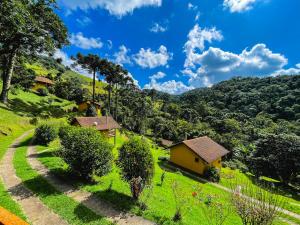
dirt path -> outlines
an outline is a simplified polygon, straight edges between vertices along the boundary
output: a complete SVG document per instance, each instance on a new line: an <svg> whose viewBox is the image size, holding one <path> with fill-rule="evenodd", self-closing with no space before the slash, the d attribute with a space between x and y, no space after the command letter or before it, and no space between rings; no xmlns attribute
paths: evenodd
<svg viewBox="0 0 300 225"><path fill-rule="evenodd" d="M5 187L11 195L14 200L20 205L23 210L29 221L33 225L48 225L52 224L63 225L69 225L65 221L61 219L58 215L54 213L49 209L28 189L23 185L21 180L16 176L15 170L13 164L13 157L17 147L20 143L20 141L30 133L30 130L18 138L14 142L7 151L0 163L0 177Z"/></svg>
<svg viewBox="0 0 300 225"><path fill-rule="evenodd" d="M92 210L97 214L107 217L107 219L117 224L122 225L152 225L156 224L150 221L149 221L137 216L119 211L115 209L109 204L103 201L89 192L83 191L75 188L71 185L55 176L37 159L37 153L34 146L29 146L28 148L27 155L28 161L32 168L38 172L41 175L52 185L58 190L62 192L66 195L72 198L76 201L84 205Z"/></svg>

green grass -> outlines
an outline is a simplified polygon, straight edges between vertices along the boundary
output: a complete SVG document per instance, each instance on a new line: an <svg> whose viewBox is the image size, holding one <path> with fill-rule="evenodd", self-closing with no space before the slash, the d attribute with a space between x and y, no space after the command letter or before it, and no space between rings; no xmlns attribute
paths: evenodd
<svg viewBox="0 0 300 225"><path fill-rule="evenodd" d="M166 151L153 146L152 151L155 161L155 174L153 182L153 192L150 198L146 202L149 208L145 211L141 211L131 199L129 187L127 183L121 180L118 168L114 166L113 171L104 177L96 178L97 182L96 184L88 184L78 181L73 183L82 189L96 194L100 198L105 200L114 204L116 208L122 209L144 217L145 218L154 221L159 224L175 224L172 220L175 210L175 204L171 186L172 186L174 179L178 182L182 188L185 197L188 202L188 207L185 208L183 220L181 224L195 225L200 223L204 225L206 224L203 213L198 202L192 197L192 193L195 191L195 187L202 187L202 196L215 196L219 201L225 205L228 205L229 199L229 193L215 187L208 183L200 183L190 178L174 172L166 172L166 177L163 186L160 186L160 177L162 173L162 170L158 161L158 157L167 155ZM48 147L38 146L39 156L39 160L53 172L60 176L67 176L68 172L68 167L60 158L54 155L59 145L59 141L54 141ZM235 213L232 213L229 218L226 224L241 224L241 221ZM117 145L114 149L114 155L117 156L117 148L124 142L125 136L119 137L117 141ZM278 220L277 220L275 224L287 224ZM110 190L109 187L112 183L112 187Z"/></svg>
<svg viewBox="0 0 300 225"><path fill-rule="evenodd" d="M21 178L24 185L35 193L41 200L45 204L62 218L71 224L82 225L80 224L93 225L105 225L112 224L105 219L105 218L95 214L94 212L70 198L62 193L58 191L52 186L41 176L37 172L31 168L26 159L27 146L31 138L26 138L21 146L22 147L18 147L14 157L14 166L16 170L17 176Z"/></svg>
<svg viewBox="0 0 300 225"><path fill-rule="evenodd" d="M245 174L241 172L238 170L232 170L229 168L223 168L222 171L221 179L220 184L221 184L226 187L230 187L229 188L233 185L239 184L240 185L246 184L250 185L255 188L261 188L260 186L255 183L251 174ZM296 199L294 199L300 196L296 196L293 199L291 195L291 197L285 196L274 191L273 196L277 198L280 198L283 202L284 200L284 208L290 211L295 213L300 214L300 202ZM272 182L276 181L275 180L268 178L263 178L267 183L271 181Z"/></svg>
<svg viewBox="0 0 300 225"><path fill-rule="evenodd" d="M14 94L9 93L9 105L4 105L0 103L0 161L5 153L7 149L13 142L17 137L21 136L24 132L33 128L34 126L29 123L29 122L32 117L32 112L36 111L40 107L45 107L44 112L48 113L47 109L49 109L49 103L46 102L42 104L40 104L41 101L45 101L47 99L30 92L26 92L19 90ZM0 180L0 205L18 216L24 219L26 219L19 205L13 200L9 194L5 189L3 184ZM55 98L59 100L51 104L61 108L66 107L73 104L73 103ZM0 82L0 91L2 87L2 82Z"/></svg>

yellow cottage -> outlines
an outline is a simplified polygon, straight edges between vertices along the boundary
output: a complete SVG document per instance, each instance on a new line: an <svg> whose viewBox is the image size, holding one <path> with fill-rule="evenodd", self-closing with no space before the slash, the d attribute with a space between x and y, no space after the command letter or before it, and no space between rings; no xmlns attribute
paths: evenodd
<svg viewBox="0 0 300 225"><path fill-rule="evenodd" d="M101 104L97 102L89 101L85 101L83 102L78 104L78 110L79 112L83 112L87 110L88 109L90 105L94 105L94 106L96 109L98 115L101 115Z"/></svg>
<svg viewBox="0 0 300 225"><path fill-rule="evenodd" d="M174 145L170 147L170 161L175 164L179 166L194 172L201 175L210 167L215 167L220 169L222 165L221 163L222 157L229 153L229 151L206 136L201 137L189 140L186 140L180 143Z"/></svg>
<svg viewBox="0 0 300 225"><path fill-rule="evenodd" d="M53 81L45 77L37 76L35 79L35 83L32 89L35 91L37 91L39 89L47 88L53 85L54 83Z"/></svg>

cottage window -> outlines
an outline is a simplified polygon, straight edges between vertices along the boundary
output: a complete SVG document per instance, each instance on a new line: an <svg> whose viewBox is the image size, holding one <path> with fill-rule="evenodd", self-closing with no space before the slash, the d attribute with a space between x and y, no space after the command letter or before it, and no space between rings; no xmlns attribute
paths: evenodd
<svg viewBox="0 0 300 225"><path fill-rule="evenodd" d="M199 163L197 162L199 162L199 158L195 158L195 162Z"/></svg>

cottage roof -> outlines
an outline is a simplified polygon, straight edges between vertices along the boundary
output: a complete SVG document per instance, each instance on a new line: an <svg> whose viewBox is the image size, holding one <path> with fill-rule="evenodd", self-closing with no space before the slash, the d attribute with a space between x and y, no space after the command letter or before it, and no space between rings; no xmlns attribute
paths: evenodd
<svg viewBox="0 0 300 225"><path fill-rule="evenodd" d="M52 84L51 85L55 83L51 80L45 77L40 76L36 76L35 79L36 82L44 83L48 84Z"/></svg>
<svg viewBox="0 0 300 225"><path fill-rule="evenodd" d="M104 130L117 129L122 127L110 116L103 116L101 117L78 117L74 118L73 125L75 121L81 126L84 127L94 127L98 130Z"/></svg>
<svg viewBox="0 0 300 225"><path fill-rule="evenodd" d="M186 140L180 143L176 144L176 145L180 144L184 144L185 145L201 158L208 163L212 163L212 162L229 153L229 151L205 135L204 137L199 137L194 139Z"/></svg>
<svg viewBox="0 0 300 225"><path fill-rule="evenodd" d="M173 142L169 140L165 139L161 139L160 141L161 145L166 146L164 147L169 147L173 145Z"/></svg>

